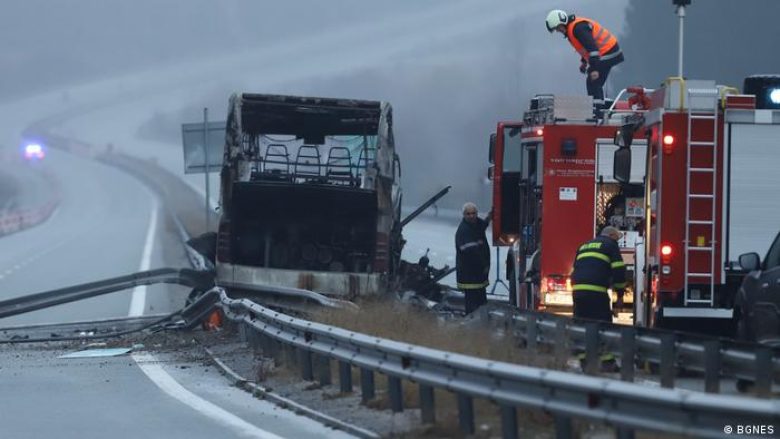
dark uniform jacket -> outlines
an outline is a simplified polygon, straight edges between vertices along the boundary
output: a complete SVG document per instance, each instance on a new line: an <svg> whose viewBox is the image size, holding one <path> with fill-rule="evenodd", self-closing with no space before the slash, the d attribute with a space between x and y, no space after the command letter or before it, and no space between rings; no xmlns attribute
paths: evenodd
<svg viewBox="0 0 780 439"><path fill-rule="evenodd" d="M616 241L608 236L600 236L580 246L577 252L572 277L573 291L607 292L610 286L622 296L626 286L625 266Z"/></svg>
<svg viewBox="0 0 780 439"><path fill-rule="evenodd" d="M474 224L468 223L465 219L461 221L456 233L456 267L457 285L459 289L477 289L486 287L488 283L488 273L490 266L490 251L485 232L490 222L477 218Z"/></svg>

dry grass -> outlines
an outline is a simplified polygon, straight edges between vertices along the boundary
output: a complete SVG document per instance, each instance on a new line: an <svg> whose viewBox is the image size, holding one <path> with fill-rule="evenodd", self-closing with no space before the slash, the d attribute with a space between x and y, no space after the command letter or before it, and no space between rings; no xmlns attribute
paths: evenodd
<svg viewBox="0 0 780 439"><path fill-rule="evenodd" d="M548 369L563 369L565 365L563 361L557 361L550 355L545 355L519 348L515 340L496 333L494 329L476 322L472 325L462 325L460 321L443 321L432 314L395 301L365 300L359 304L360 311L333 309L319 310L310 317L316 321L362 333L412 344L493 360L526 365Z"/></svg>
<svg viewBox="0 0 780 439"><path fill-rule="evenodd" d="M560 369L564 367L563 361L556 361L553 356L520 348L513 338L497 334L494 329L475 321L467 325L464 320L444 321L432 314L395 301L366 300L358 304L360 311L326 309L317 311L311 318L319 322L366 334L408 343L487 359L550 369ZM457 396L445 390L435 389L436 425L422 426L405 437L466 437L459 430ZM476 433L471 437L484 438L501 436L500 412L498 406L488 401L474 399L474 409ZM542 412L521 410L518 414L518 422L530 437L550 437L552 418ZM365 405L371 408L381 410L390 410L387 377L376 374L375 379L376 398ZM415 409L420 407L419 385L404 381L402 385L403 403L405 409ZM353 369L353 381L356 385L360 382L358 370ZM337 370L334 363L331 370Z"/></svg>

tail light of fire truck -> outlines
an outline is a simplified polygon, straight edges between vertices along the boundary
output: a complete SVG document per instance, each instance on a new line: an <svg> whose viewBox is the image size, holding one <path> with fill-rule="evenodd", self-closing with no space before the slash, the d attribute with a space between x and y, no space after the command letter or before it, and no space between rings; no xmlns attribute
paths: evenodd
<svg viewBox="0 0 780 439"><path fill-rule="evenodd" d="M567 291L571 291L571 280L569 276L555 275L550 275L549 277L545 278L543 284L547 287L546 292Z"/></svg>
<svg viewBox="0 0 780 439"><path fill-rule="evenodd" d="M671 134L665 134L663 137L663 149L664 153L668 155L672 153L673 147L675 143L675 137Z"/></svg>
<svg viewBox="0 0 780 439"><path fill-rule="evenodd" d="M671 272L671 268L670 264L673 256L673 247L669 244L663 244L661 247L661 264L662 262L661 273L664 275L669 275Z"/></svg>

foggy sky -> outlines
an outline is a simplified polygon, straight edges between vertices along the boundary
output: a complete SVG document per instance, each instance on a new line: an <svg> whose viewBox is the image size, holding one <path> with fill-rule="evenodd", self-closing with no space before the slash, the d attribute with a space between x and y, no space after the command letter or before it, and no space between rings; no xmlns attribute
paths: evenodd
<svg viewBox="0 0 780 439"><path fill-rule="evenodd" d="M398 38L418 38L418 49L395 52L395 37L375 47L378 54L388 53L383 61L335 75L318 73L332 66L314 63L305 66L306 78L271 88L261 81L246 81L246 70L219 78L219 85L195 90L175 111L150 106L148 120L137 130L140 137L167 140L173 148L180 148L180 123L199 120L201 108L208 105L214 118L223 118L230 92L284 93L386 100L394 105L396 142L403 163L405 200L414 204L449 183L455 187L442 204L459 207L466 199L477 201L484 211L489 203L489 187L483 183L487 168L487 140L497 121L520 118L530 97L537 93L584 94L584 77L577 72L579 58L559 35L549 35L544 27L545 10L554 6L597 19L619 36L627 61L614 73L610 90L639 82L651 87L676 71L676 20L670 0L565 0L554 3L547 0L497 0L487 4L507 18L491 26L474 27L468 15L445 15L446 23L432 23L399 30ZM148 71L197 59L216 59L227 54L322 36L367 25L410 16L427 9L452 8L469 1L445 0L398 0L390 2L358 0L319 1L183 0L141 0L133 2L102 0L73 0L68 2L5 0L0 18L0 64L4 80L0 82L0 102L48 90L67 90L74 85L144 70ZM774 26L752 27L756 15L773 16L780 12L780 2L769 0L695 0L689 11L686 73L739 85L746 73L780 71L772 50ZM296 60L296 53L285 53L278 58L259 59L257 65L270 67ZM442 37L436 33L439 25L462 26L463 33ZM332 50L348 53L349 40ZM541 11L527 13L533 6Z"/></svg>

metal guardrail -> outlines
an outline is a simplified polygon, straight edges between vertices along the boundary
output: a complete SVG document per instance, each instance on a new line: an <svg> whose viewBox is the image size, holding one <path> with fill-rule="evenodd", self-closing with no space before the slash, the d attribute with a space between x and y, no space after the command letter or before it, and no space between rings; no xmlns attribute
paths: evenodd
<svg viewBox="0 0 780 439"><path fill-rule="evenodd" d="M434 421L434 388L447 389L458 396L461 429L468 433L474 431L473 398L490 400L501 407L503 434L507 439L517 437L517 407L546 410L554 415L557 437L570 437L572 433L572 419L577 418L612 424L618 429L620 437L631 437L635 429L710 438L730 436L724 431L725 425L764 425L780 423L780 405L770 400L700 393L676 389L650 388L637 384L487 360L378 338L296 318L276 312L245 299L233 300L222 291L219 304L227 318L240 324L245 334L256 334L266 354L277 356L294 349L304 379L313 380L316 364L322 384L330 384L330 360L338 361L341 390L352 392L352 367L361 368L361 390L364 401L374 397L374 373L387 374L391 406L394 411L403 411L402 379L419 384L422 418L425 423Z"/></svg>
<svg viewBox="0 0 780 439"><path fill-rule="evenodd" d="M103 280L61 288L44 292L22 296L0 301L0 318L21 314L49 307L107 294L143 285L148 285L160 283L177 284L199 289L205 291L213 287L213 273L184 269L162 268Z"/></svg>
<svg viewBox="0 0 780 439"><path fill-rule="evenodd" d="M598 368L600 354L610 352L621 359L621 380L633 381L635 363L648 362L658 366L663 387L674 387L676 369L704 373L706 392L719 393L720 378L735 378L753 382L758 393L763 396L769 395L773 382L780 382L780 350L763 345L686 333L597 322L578 321L567 317L545 313L507 309L488 311L488 317L501 323L524 341L528 347L536 348L537 344L546 344L558 350L577 348L585 352L585 371L593 374Z"/></svg>

